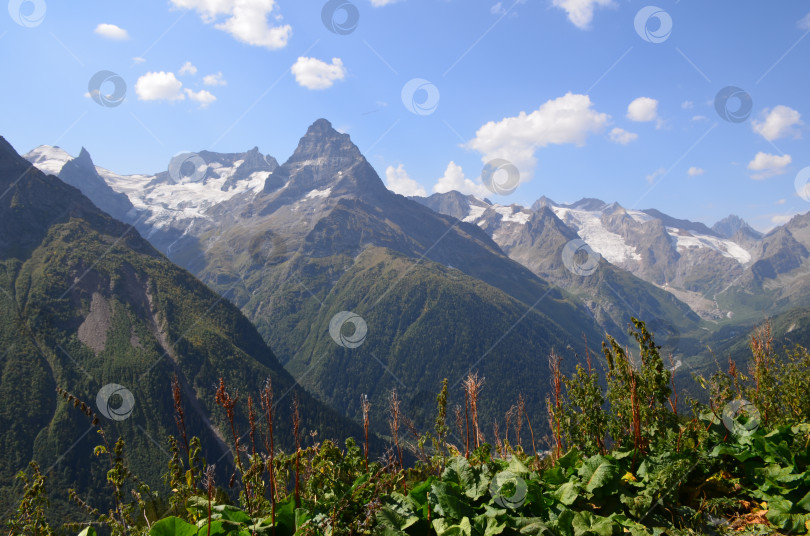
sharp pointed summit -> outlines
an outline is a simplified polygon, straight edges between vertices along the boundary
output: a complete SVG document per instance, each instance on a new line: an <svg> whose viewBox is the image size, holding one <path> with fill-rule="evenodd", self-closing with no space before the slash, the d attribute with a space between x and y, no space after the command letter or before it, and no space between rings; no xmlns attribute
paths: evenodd
<svg viewBox="0 0 810 536"><path fill-rule="evenodd" d="M315 121L308 129L305 135L301 138L295 152L286 163L298 162L317 159L322 160L329 160L342 159L353 160L363 156L351 140L349 134L343 134L334 129L332 125L328 120L322 118Z"/></svg>
<svg viewBox="0 0 810 536"><path fill-rule="evenodd" d="M79 156L65 163L58 175L61 180L79 189L98 207L112 216L126 221L126 216L134 207L125 194L117 192L110 187L99 174L89 152L82 146Z"/></svg>
<svg viewBox="0 0 810 536"><path fill-rule="evenodd" d="M308 129L291 157L269 177L265 185L264 193L271 193L283 190L282 195L286 198L308 192L322 192L317 196L332 195L349 195L353 196L376 195L390 195L383 182L347 134L341 133L334 129L327 119L318 119Z"/></svg>

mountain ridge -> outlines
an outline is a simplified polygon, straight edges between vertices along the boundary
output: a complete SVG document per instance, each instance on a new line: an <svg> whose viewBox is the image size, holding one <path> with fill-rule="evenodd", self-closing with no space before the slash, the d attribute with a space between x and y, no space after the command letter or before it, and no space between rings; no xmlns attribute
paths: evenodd
<svg viewBox="0 0 810 536"><path fill-rule="evenodd" d="M0 409L0 447L5 454L0 461L0 508L7 509L15 501L14 476L33 458L48 474L54 513L80 515L67 500L65 491L70 486L93 505L103 507L110 498L97 486L108 470L100 460L86 461L98 441L84 416L68 407L55 391L58 386L89 402L110 434L126 438L129 467L153 488L159 490L168 459L163 446L167 435L175 435L170 378L176 373L183 388L189 434L202 436L205 458L217 462L219 476L227 481L231 465L219 431L226 429L225 417L214 401L217 381L222 376L230 389L257 395L267 377L274 381L277 405L277 446L289 449L291 424L285 407L294 393L301 401L303 434L315 429L325 438L361 437L362 429L313 399L284 369L253 326L237 308L170 261L132 227L99 210L78 189L40 171L18 155L6 140L0 137L0 225L7 231L0 238L0 342L6 350L0 356L0 394L10 402ZM100 398L105 385L131 393L117 403ZM237 426L245 431L247 419L243 408L237 409ZM123 418L109 418L111 408L122 412ZM135 404L124 409L127 398Z"/></svg>

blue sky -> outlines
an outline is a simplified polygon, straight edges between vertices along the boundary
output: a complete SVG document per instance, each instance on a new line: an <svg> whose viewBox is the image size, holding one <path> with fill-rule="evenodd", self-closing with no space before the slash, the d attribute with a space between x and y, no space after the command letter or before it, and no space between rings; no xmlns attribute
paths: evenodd
<svg viewBox="0 0 810 536"><path fill-rule="evenodd" d="M346 0L333 2L272 0L10 1L8 13L0 15L0 34L4 79L0 87L3 120L0 132L22 153L42 144L59 145L75 156L84 145L98 164L120 173L154 173L166 169L171 156L182 151L242 152L255 146L284 162L312 121L323 116L352 138L390 187L404 194L459 189L501 202L529 205L543 194L561 203L593 196L631 208L656 208L674 216L712 223L733 212L763 231L810 207L797 193L796 177L810 162L806 148L810 46L810 5L802 1L715 0L706 2L611 0ZM497 158L514 163L522 183L510 195L492 195L479 181L485 163ZM754 104L741 122L726 121L715 109L716 95L729 85L739 88ZM99 71L110 71L95 95L87 85ZM355 27L345 27L350 11L360 16ZM728 110L735 112L740 102L732 97ZM115 81L123 99L115 99Z"/></svg>

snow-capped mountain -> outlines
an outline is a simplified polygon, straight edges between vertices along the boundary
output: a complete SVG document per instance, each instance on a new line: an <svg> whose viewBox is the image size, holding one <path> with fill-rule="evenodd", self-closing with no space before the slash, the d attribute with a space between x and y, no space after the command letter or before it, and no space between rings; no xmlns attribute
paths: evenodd
<svg viewBox="0 0 810 536"><path fill-rule="evenodd" d="M81 188L91 188L98 174L114 193L127 195L139 230L164 253L242 309L292 374L321 398L352 417L358 417L360 394L366 393L384 423L385 398L393 387L401 390L406 404L426 398L422 390L441 374L448 376L475 368L496 383L510 376L509 390L527 393L527 407L541 408L547 379L546 357L553 347L584 354L587 344L594 351L605 329L584 304L507 256L482 228L474 225L458 225L458 221L389 191L348 135L337 132L327 120L318 120L303 134L293 155L278 167L254 151L233 155L199 152L155 175L122 176L94 168ZM346 310L362 318L368 329L362 346L347 352L330 321ZM512 403L511 396L498 397L491 410L502 415ZM43 166L44 149L28 156ZM433 422L426 411L421 423ZM623 337L624 325L612 331ZM60 162L51 162L51 170L58 170ZM544 365L526 367L534 359ZM61 174L73 160L62 164Z"/></svg>
<svg viewBox="0 0 810 536"><path fill-rule="evenodd" d="M198 274L212 270L222 277L220 264L213 267L205 259L221 248L234 249L223 231L259 233L261 229L271 230L274 237L283 235L289 249L299 247L324 220L324 214L346 204L363 202L384 211L391 198L359 151L345 136L334 133L326 120L314 123L284 167L255 148L244 153L224 154L203 151L178 157L165 172L124 176L94 165L86 150L75 159L57 147L39 147L25 157L36 166L80 188L95 203L115 217L135 225L140 232L176 262ZM536 274L576 293L591 292L585 299L594 315L619 315L618 311L629 309L625 303L611 312L600 311L607 302L593 293L593 282L579 283L569 277L560 261L561 239L581 238L607 263L673 295L706 319L727 318L734 307L716 297L745 279L744 273L760 274L802 264L788 260L787 250L803 258L797 248L781 247L776 266L756 262L774 251L773 239L763 242L764 237L738 217L726 217L711 228L701 223L678 219L653 209L633 210L590 197L567 205L543 197L529 207L499 204L454 192L416 200L438 212L474 225L504 252ZM642 302L664 317L663 301L648 289ZM411 240L389 242L387 246L412 255ZM324 251L336 248L334 238L318 242ZM448 258L440 261L452 266L464 265L463 260ZM632 303L632 298L619 291L619 299ZM444 250L432 250L431 255L446 256ZM556 238L548 240L552 228Z"/></svg>
<svg viewBox="0 0 810 536"><path fill-rule="evenodd" d="M688 306L673 295L611 263L603 255L595 254L592 261L585 260L579 269L564 258L566 249L581 240L576 231L564 222L547 206L541 205L534 210L517 205L500 205L452 191L444 194L435 194L427 198L412 198L438 211L446 213L487 232L509 257L529 268L532 272L579 297L608 332L620 332L625 330L629 315L644 319L659 335L657 341L665 347L665 351L676 354L683 350L673 335L693 330L700 319Z"/></svg>
<svg viewBox="0 0 810 536"><path fill-rule="evenodd" d="M567 228L583 240L600 256L613 265L628 271L642 279L677 296L705 318L727 317L729 312L715 302L714 295L739 278L755 261L761 236L741 219L732 216L718 223L715 230L701 223L677 219L655 210L629 210L616 203L606 203L598 199L586 198L571 204L560 204L543 196L529 208L518 205L503 205L451 192L446 194L437 194L425 199L413 198L436 210L483 228L512 257L547 277L552 275L533 258L519 259L520 253L532 239L526 235L538 234L530 224L536 214L547 209Z"/></svg>
<svg viewBox="0 0 810 536"><path fill-rule="evenodd" d="M121 175L95 165L85 148L78 157L74 158L59 147L40 146L23 157L44 172L58 176L64 181L78 188L98 206L116 218L133 225L160 250L169 252L181 242L193 239L195 227L205 227L213 221L212 210L223 203L239 198L247 201L264 189L269 177L278 166L278 162L271 156L261 154L257 147L244 153L230 154L207 152L180 154L171 161L168 171L152 174Z"/></svg>

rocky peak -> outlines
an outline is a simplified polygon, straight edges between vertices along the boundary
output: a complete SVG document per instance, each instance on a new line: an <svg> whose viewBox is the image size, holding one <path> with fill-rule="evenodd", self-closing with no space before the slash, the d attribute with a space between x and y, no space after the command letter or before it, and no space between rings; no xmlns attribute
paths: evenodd
<svg viewBox="0 0 810 536"><path fill-rule="evenodd" d="M301 139L293 155L269 177L265 185L264 193L271 193L288 185L290 195L315 190L324 191L328 190L335 195L359 195L370 194L383 195L388 192L380 178L363 156L358 148L351 140L348 134L341 134L333 128L330 122L325 119L319 119L312 124Z"/></svg>
<svg viewBox="0 0 810 536"><path fill-rule="evenodd" d="M362 157L361 153L351 140L349 134L342 134L333 128L330 122L325 119L318 119L308 129L305 135L301 138L295 152L286 163L303 162L317 160L337 161L342 162L355 160Z"/></svg>
<svg viewBox="0 0 810 536"><path fill-rule="evenodd" d="M714 224L711 229L718 234L726 238L731 238L741 231L746 235L759 239L763 235L754 229L743 219L736 215L730 215Z"/></svg>
<svg viewBox="0 0 810 536"><path fill-rule="evenodd" d="M531 210L535 211L539 211L545 207L553 207L558 205L551 199L543 195L532 205Z"/></svg>
<svg viewBox="0 0 810 536"><path fill-rule="evenodd" d="M125 194L116 192L109 186L99 174L88 151L82 146L79 156L66 162L57 176L64 182L79 189L86 196L99 208L116 218L127 222L127 215L134 207Z"/></svg>

